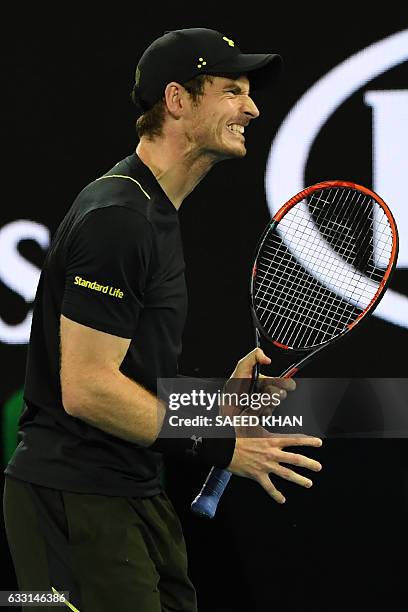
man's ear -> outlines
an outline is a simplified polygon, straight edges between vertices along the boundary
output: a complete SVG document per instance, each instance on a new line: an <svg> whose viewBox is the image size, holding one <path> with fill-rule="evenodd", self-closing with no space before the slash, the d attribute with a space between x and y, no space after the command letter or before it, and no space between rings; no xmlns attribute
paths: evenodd
<svg viewBox="0 0 408 612"><path fill-rule="evenodd" d="M182 85L176 82L170 82L165 89L164 96L167 108L170 114L177 118L181 116L185 107L187 92Z"/></svg>

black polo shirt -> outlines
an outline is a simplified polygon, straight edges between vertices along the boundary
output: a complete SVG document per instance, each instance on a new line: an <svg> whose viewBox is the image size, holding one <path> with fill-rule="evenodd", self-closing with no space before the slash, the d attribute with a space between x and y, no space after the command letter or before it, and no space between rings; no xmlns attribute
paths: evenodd
<svg viewBox="0 0 408 612"><path fill-rule="evenodd" d="M156 379L177 377L177 360L181 350L181 338L186 315L187 303L182 246L177 212L149 169L134 153L114 166L108 173L91 183L80 193L55 234L42 271L36 296L28 355L24 395L25 407L19 423L19 444L5 471L9 475L45 486L79 492L129 496L152 496L160 491L160 453L120 439L67 414L62 405L60 379L59 327L61 314L83 325L132 340L120 368L121 372L156 393ZM233 452L233 440L229 440L223 447L213 441L203 445L203 455L208 462L224 466L228 464Z"/></svg>

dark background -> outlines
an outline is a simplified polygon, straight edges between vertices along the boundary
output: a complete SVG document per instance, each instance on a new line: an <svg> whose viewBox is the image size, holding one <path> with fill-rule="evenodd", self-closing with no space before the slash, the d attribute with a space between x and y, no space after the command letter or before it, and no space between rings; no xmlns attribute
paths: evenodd
<svg viewBox="0 0 408 612"><path fill-rule="evenodd" d="M254 347L246 297L251 259L259 235L269 218L264 189L264 171L273 136L293 104L315 81L339 63L370 44L407 27L408 19L401 8L380 15L355 5L353 18L337 15L333 7L317 13L281 8L280 18L246 7L179 6L175 9L152 6L125 13L118 7L87 20L70 12L13 18L5 27L0 63L2 74L2 196L0 226L16 219L30 219L48 226L52 235L79 190L135 149L134 110L128 98L137 61L144 48L165 30L198 26L215 28L235 40L243 52L279 52L285 60L285 73L277 89L254 97L263 113L247 132L248 156L243 160L230 160L216 167L184 202L180 212L186 260L190 307L181 362L182 373L198 376L228 376L237 360ZM190 573L197 588L200 612L255 611L274 609L284 611L381 609L406 610L408 603L405 574L408 458L406 440L333 439L327 440L322 448L306 453L322 462L325 469L314 477L315 486L309 491L278 481L288 503L279 507L253 482L233 477L214 522L203 522L190 515L187 509L209 469L167 461L167 487L183 523L190 559ZM312 147L304 184L341 177L371 187L371 116L369 107L358 108L352 96L330 121ZM406 360L401 350L408 338L408 331L372 316L363 328L305 369L301 376L406 377ZM26 345L0 345L1 372L0 405L23 386ZM31 305L0 282L0 317L10 325L22 321ZM407 88L407 63L373 81L373 89ZM17 588L3 531L1 533L2 590ZM21 254L40 268L45 254L35 242L25 241L18 246ZM363 400L360 389L352 386L344 402L348 410L358 410ZM392 287L408 294L407 270L397 270Z"/></svg>

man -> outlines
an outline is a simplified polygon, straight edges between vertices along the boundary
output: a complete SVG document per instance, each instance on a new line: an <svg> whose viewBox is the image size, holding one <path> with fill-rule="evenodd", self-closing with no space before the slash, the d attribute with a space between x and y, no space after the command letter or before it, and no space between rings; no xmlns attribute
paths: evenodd
<svg viewBox="0 0 408 612"><path fill-rule="evenodd" d="M267 476L272 472L308 488L312 481L280 465L279 461L319 471L320 463L282 449L296 444L319 446L321 441L315 438L246 437L198 438L163 440L158 437L167 411L156 395L158 377L175 378L186 309L184 266L177 212L184 199L219 160L245 156L245 128L260 114L250 95L250 80L260 87L272 80L280 59L275 55L244 55L230 38L209 29L196 28L167 33L152 43L138 63L133 98L143 112L137 123L139 143L135 152L82 190L56 233L44 265L38 287L29 348L25 389L25 409L20 421L20 443L6 470L4 509L7 533L20 589L68 591L71 605L84 612L120 610L193 612L196 608L195 591L187 576L185 547L178 519L160 485L159 472L162 453L193 454L202 461L257 480L277 503L285 500ZM258 348L238 362L232 377L249 378L255 363L268 364L270 359ZM283 380L274 383L284 395L295 383Z"/></svg>

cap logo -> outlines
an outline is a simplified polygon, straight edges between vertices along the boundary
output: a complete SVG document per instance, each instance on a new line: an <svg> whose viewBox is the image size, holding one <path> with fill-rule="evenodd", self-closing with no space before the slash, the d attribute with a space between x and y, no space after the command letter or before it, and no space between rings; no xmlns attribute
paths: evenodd
<svg viewBox="0 0 408 612"><path fill-rule="evenodd" d="M205 58L199 57L198 60L197 68L201 68L206 65L206 61L203 59Z"/></svg>
<svg viewBox="0 0 408 612"><path fill-rule="evenodd" d="M225 36L223 36L223 40L227 42L229 46L234 47L235 45L234 41L230 39Z"/></svg>

